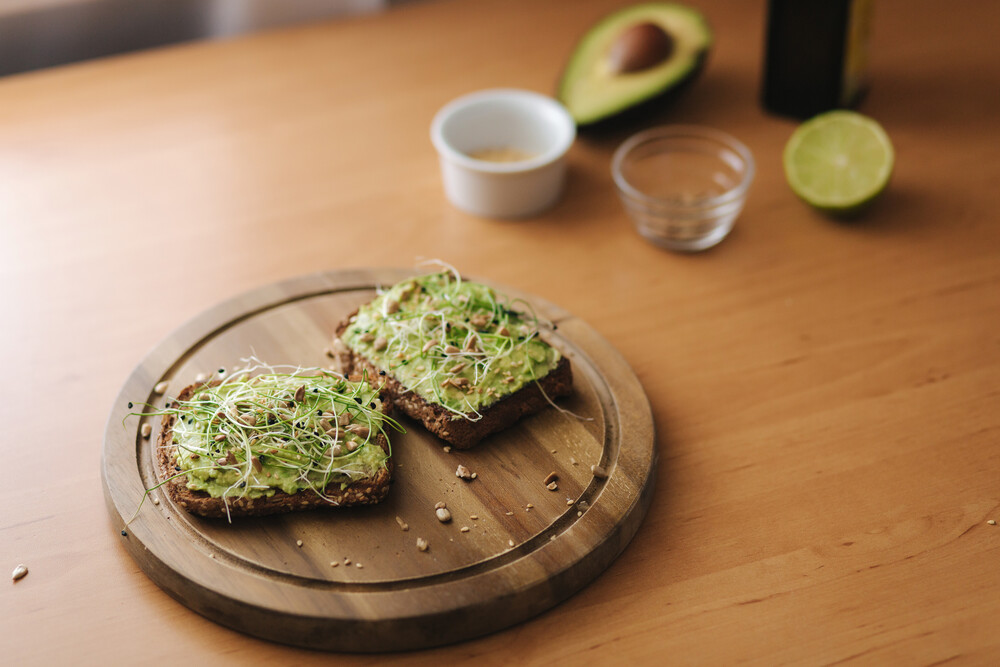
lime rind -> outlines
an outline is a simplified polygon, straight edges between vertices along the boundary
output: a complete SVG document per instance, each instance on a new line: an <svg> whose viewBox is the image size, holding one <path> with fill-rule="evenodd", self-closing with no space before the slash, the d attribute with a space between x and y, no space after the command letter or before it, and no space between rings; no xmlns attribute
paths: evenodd
<svg viewBox="0 0 1000 667"><path fill-rule="evenodd" d="M876 199L887 186L894 167L894 151L889 137L877 122L861 114L848 111L834 111L822 114L802 124L792 135L785 147L783 159L787 181L795 194L815 208L833 213L852 213L862 209Z"/></svg>

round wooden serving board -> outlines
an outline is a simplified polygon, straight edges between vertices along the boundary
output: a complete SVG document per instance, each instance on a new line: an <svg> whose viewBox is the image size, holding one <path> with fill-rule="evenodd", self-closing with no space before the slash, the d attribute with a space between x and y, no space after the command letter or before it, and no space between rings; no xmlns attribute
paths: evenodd
<svg viewBox="0 0 1000 667"><path fill-rule="evenodd" d="M549 409L481 442L473 450L445 452L444 443L405 418L406 434L392 434L395 478L387 500L378 506L323 510L233 521L200 519L178 508L161 492L154 490L120 539L148 576L179 601L216 622L262 638L311 648L368 652L419 648L459 641L504 628L542 612L573 594L603 571L634 536L651 500L655 457L652 415L640 383L620 355L584 322L536 298L498 287L503 294L527 299L541 316L559 325L547 338L572 360L575 394L558 403L582 418ZM105 435L102 469L107 504L116 532L136 513L145 490L157 484L152 453L160 418L128 417L128 401L161 405L201 374L236 368L251 354L273 365L328 366L325 350L336 325L357 306L373 298L376 290L415 274L409 270L361 270L312 275L257 290L217 306L188 323L157 346L128 379L111 411ZM455 518L444 525L435 518L434 505L444 500ZM466 482L454 475L460 463L478 475ZM558 490L550 492L542 481L553 471L558 475ZM165 397L152 392L160 381L170 381ZM595 477L590 470L595 463L609 472L606 478ZM154 438L141 438L141 425L151 423ZM430 543L426 553L416 549L417 537Z"/></svg>

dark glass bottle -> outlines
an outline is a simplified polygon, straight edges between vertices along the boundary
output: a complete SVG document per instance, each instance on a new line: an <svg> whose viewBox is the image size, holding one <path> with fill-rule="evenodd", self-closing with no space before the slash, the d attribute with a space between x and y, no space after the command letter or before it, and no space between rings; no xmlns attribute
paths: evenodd
<svg viewBox="0 0 1000 667"><path fill-rule="evenodd" d="M872 0L769 0L767 23L762 104L773 113L806 119L828 109L853 107L865 92Z"/></svg>

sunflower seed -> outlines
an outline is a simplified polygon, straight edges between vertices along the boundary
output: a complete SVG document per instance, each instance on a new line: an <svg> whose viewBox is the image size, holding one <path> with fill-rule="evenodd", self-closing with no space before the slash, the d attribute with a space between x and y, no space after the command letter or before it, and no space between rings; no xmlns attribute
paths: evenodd
<svg viewBox="0 0 1000 667"><path fill-rule="evenodd" d="M12 573L12 579L14 582L18 581L23 578L28 574L28 569L24 564L20 564L15 567Z"/></svg>
<svg viewBox="0 0 1000 667"><path fill-rule="evenodd" d="M350 425L346 427L347 431L354 434L363 439L367 439L370 435L370 430L368 427L361 425Z"/></svg>

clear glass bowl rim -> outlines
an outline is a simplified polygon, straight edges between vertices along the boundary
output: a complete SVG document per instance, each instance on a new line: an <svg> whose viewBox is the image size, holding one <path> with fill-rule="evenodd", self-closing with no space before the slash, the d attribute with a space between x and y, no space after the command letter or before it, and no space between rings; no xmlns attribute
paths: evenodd
<svg viewBox="0 0 1000 667"><path fill-rule="evenodd" d="M657 127L637 133L629 138L618 147L613 156L611 168L613 178L621 193L627 197L659 207L668 207L678 209L705 209L723 205L744 197L755 174L755 162L751 152L744 144L727 133L703 126L678 124ZM723 145L733 151L742 159L745 169L740 182L733 188L720 195L699 200L691 204L681 204L646 194L632 186L622 174L622 166L629 153L641 145L657 140L671 138L691 138L707 140Z"/></svg>

